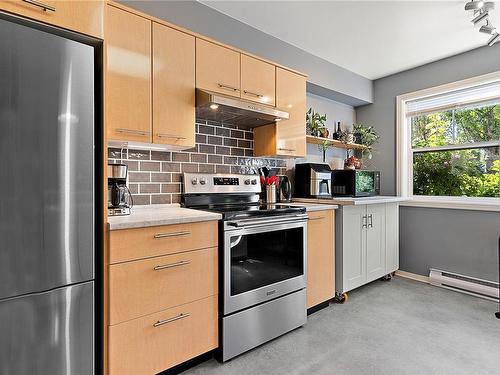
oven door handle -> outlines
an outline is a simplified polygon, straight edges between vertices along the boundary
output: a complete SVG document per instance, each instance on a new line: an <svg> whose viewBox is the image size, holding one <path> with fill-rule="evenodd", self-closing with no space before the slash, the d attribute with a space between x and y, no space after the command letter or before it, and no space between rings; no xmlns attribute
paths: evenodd
<svg viewBox="0 0 500 375"><path fill-rule="evenodd" d="M273 224L285 223L296 222L303 220L307 220L308 217L307 214L302 214L298 215L284 217L268 218L256 220L258 219L248 220L250 219L235 221L227 221L227 225L239 228L262 225Z"/></svg>

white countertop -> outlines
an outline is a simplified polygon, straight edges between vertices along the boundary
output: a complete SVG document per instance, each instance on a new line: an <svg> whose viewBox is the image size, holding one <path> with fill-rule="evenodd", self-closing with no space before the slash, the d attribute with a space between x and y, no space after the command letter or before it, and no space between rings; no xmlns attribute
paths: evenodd
<svg viewBox="0 0 500 375"><path fill-rule="evenodd" d="M219 220L223 217L220 214L198 210L183 208L176 204L166 205L137 206L132 209L132 214L125 216L116 216L108 217L109 230L115 230L146 227L164 225Z"/></svg>
<svg viewBox="0 0 500 375"><path fill-rule="evenodd" d="M390 203L401 202L406 200L406 198L395 196L375 196L371 197L363 197L359 198L345 197L320 198L294 198L291 202L295 202L314 203L324 205L340 205L338 206L347 205L364 205L369 204Z"/></svg>
<svg viewBox="0 0 500 375"><path fill-rule="evenodd" d="M304 207L306 208L306 212L310 212L326 210L334 210L338 208L338 205L334 204L329 204L311 203L307 203L291 201L293 202L289 203L291 206L300 207Z"/></svg>

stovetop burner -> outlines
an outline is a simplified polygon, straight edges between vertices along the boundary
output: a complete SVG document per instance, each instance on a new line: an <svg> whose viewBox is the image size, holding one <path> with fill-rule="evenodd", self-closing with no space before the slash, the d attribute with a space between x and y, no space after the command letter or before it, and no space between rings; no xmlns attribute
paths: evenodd
<svg viewBox="0 0 500 375"><path fill-rule="evenodd" d="M196 209L218 213L222 214L224 220L235 219L240 219L250 217L273 216L278 215L304 213L306 208L283 204L278 203L276 204L245 205L226 205L202 207L191 207Z"/></svg>

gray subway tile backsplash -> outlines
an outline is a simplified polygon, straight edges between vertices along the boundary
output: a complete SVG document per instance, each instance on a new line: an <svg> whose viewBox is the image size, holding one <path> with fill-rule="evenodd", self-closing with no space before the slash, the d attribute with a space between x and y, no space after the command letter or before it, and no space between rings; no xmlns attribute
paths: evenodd
<svg viewBox="0 0 500 375"><path fill-rule="evenodd" d="M108 162L117 162L121 160L129 166L129 187L134 199L134 205L143 205L173 203L181 202L182 182L182 172L227 173L256 173L256 168L263 165L279 168L278 173L285 173L286 161L281 159L263 158L253 158L253 130L239 128L230 124L221 124L216 122L197 119L196 146L192 149L180 151L154 151L131 149L123 150L122 159L120 149L108 148Z"/></svg>

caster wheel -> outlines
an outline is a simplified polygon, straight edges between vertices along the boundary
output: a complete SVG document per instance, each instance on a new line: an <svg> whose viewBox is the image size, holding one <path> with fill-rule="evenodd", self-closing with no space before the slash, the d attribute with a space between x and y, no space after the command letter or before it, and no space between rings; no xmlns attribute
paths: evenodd
<svg viewBox="0 0 500 375"><path fill-rule="evenodd" d="M384 276L380 279L383 281L391 281L393 277L392 274L389 274Z"/></svg>
<svg viewBox="0 0 500 375"><path fill-rule="evenodd" d="M341 304L342 304L348 301L348 295L347 293L343 293L338 295L335 297L335 302Z"/></svg>

